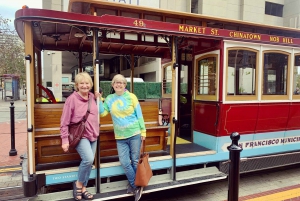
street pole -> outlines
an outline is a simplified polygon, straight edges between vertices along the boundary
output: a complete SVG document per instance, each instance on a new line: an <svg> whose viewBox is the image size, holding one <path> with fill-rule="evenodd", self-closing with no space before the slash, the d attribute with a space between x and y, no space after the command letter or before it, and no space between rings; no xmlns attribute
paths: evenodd
<svg viewBox="0 0 300 201"><path fill-rule="evenodd" d="M12 101L9 103L11 104L10 109L10 114L11 130L11 150L9 152L9 156L13 156L17 155L17 150L15 148L15 123L14 110L15 106L14 108L14 102Z"/></svg>
<svg viewBox="0 0 300 201"><path fill-rule="evenodd" d="M238 132L233 132L230 137L232 141L232 144L229 146L227 148L230 154L229 161L230 159L229 167L228 186L228 201L238 201L239 195L239 190L240 170L240 152L243 150L240 146L239 148L238 142L240 138L240 136Z"/></svg>

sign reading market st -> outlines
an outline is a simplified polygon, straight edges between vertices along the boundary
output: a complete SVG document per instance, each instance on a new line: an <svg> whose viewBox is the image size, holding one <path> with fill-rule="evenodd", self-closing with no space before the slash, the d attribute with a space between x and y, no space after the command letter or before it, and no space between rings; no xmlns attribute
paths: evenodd
<svg viewBox="0 0 300 201"><path fill-rule="evenodd" d="M236 31L221 29L205 27L194 26L188 25L179 25L179 29L178 27L179 32L191 33L203 35L223 36L224 37L231 38L248 40L257 41L264 41L278 43L290 44L294 44L295 39L288 37L275 36L263 34L255 33L250 33L246 32Z"/></svg>

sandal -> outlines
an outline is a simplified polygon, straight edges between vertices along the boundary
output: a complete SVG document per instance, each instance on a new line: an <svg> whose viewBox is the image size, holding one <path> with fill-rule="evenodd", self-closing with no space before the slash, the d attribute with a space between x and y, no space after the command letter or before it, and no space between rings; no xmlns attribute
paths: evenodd
<svg viewBox="0 0 300 201"><path fill-rule="evenodd" d="M82 188L78 188L76 185L76 181L74 181L73 184L73 198L78 201L79 200L81 200L82 198L79 199L78 196L81 196L82 197Z"/></svg>
<svg viewBox="0 0 300 201"><path fill-rule="evenodd" d="M82 198L84 198L86 200L93 200L93 196L92 194L87 191L86 191L82 193ZM92 197L90 197L91 195Z"/></svg>

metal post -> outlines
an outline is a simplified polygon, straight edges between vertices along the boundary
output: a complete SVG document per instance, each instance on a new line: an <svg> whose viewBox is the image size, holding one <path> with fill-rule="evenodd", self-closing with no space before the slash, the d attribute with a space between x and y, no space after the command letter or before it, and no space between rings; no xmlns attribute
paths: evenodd
<svg viewBox="0 0 300 201"><path fill-rule="evenodd" d="M2 88L2 81L3 81L1 77L0 81L0 85L2 94L2 101L3 99L4 85Z"/></svg>
<svg viewBox="0 0 300 201"><path fill-rule="evenodd" d="M238 146L238 141L240 138L240 136L238 132L233 132L230 137L232 141L232 144L229 146L227 148L230 153L230 156L229 161L230 159L229 168L228 187L228 201L238 201L239 193L239 185L240 175L239 171L240 161L240 153L243 149L242 148Z"/></svg>
<svg viewBox="0 0 300 201"><path fill-rule="evenodd" d="M17 155L17 150L15 148L15 123L14 110L15 106L14 108L14 102L12 101L9 103L11 104L10 109L10 115L11 119L10 117L11 131L11 150L9 152L9 156L13 156Z"/></svg>

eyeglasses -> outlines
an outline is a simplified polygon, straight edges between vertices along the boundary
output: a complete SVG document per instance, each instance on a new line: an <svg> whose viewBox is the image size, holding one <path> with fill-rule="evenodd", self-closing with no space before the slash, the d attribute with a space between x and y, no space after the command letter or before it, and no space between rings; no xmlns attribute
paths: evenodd
<svg viewBox="0 0 300 201"><path fill-rule="evenodd" d="M114 84L118 85L122 85L126 83L120 82L114 82Z"/></svg>

